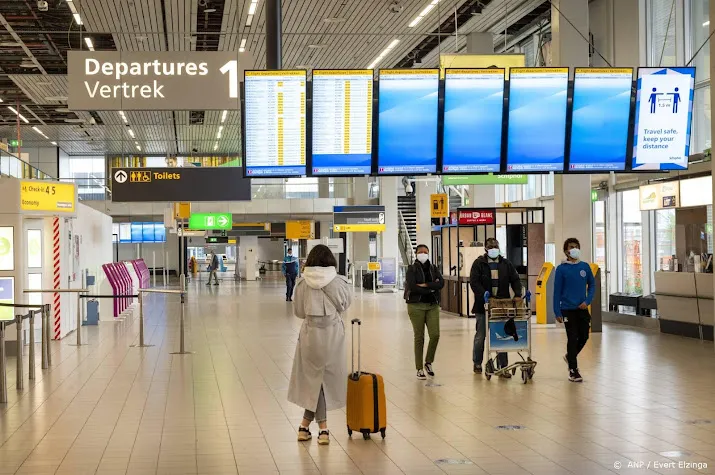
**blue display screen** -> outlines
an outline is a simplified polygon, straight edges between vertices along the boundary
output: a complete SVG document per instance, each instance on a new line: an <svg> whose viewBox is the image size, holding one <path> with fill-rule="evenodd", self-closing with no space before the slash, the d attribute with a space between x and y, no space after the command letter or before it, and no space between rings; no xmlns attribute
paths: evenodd
<svg viewBox="0 0 715 475"><path fill-rule="evenodd" d="M621 171L625 169L631 105L631 94L633 78L633 71L629 68L576 68L574 81L573 112L571 128L569 171Z"/></svg>
<svg viewBox="0 0 715 475"><path fill-rule="evenodd" d="M500 172L502 145L502 139L504 80L504 69L447 69L445 75L444 121L443 134L443 154L442 173Z"/></svg>
<svg viewBox="0 0 715 475"><path fill-rule="evenodd" d="M288 176L306 175L306 71L246 71L244 80L245 98L245 111L244 115L245 127L246 174L253 177ZM216 139L220 139L221 128Z"/></svg>
<svg viewBox="0 0 715 475"><path fill-rule="evenodd" d="M155 227L154 223L142 223L142 238L143 242L155 242Z"/></svg>
<svg viewBox="0 0 715 475"><path fill-rule="evenodd" d="M563 171L565 155L566 122L568 87L568 68L511 68L510 73L510 82L507 151L507 172L536 172Z"/></svg>
<svg viewBox="0 0 715 475"><path fill-rule="evenodd" d="M154 232L155 242L160 243L162 243L166 241L166 230L163 223L154 223L155 228Z"/></svg>
<svg viewBox="0 0 715 475"><path fill-rule="evenodd" d="M313 70L312 117L312 175L361 175L370 174L372 170L372 134L373 70Z"/></svg>
<svg viewBox="0 0 715 475"><path fill-rule="evenodd" d="M142 223L131 223L131 242L135 243L139 243L143 242L143 227Z"/></svg>
<svg viewBox="0 0 715 475"><path fill-rule="evenodd" d="M683 170L688 169L690 145L695 76L695 67L676 67L674 68L639 68L638 73L635 125L632 166L632 170Z"/></svg>
<svg viewBox="0 0 715 475"><path fill-rule="evenodd" d="M380 70L379 99L378 153L378 174L420 174L435 173L437 157L439 71L435 69L408 69L404 70Z"/></svg>

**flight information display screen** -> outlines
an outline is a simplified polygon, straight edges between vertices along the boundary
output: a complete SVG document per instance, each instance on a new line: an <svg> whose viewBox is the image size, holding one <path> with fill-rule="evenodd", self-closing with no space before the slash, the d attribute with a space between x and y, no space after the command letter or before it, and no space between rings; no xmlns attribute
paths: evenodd
<svg viewBox="0 0 715 475"><path fill-rule="evenodd" d="M510 68L510 78L507 153L507 172L538 172L563 171L565 155L566 124L569 68Z"/></svg>
<svg viewBox="0 0 715 475"><path fill-rule="evenodd" d="M439 69L387 69L379 72L378 174L424 174L436 172L437 152L438 119Z"/></svg>
<svg viewBox="0 0 715 475"><path fill-rule="evenodd" d="M504 69L447 69L445 73L445 83L442 173L490 172L499 172L501 166L504 83Z"/></svg>
<svg viewBox="0 0 715 475"><path fill-rule="evenodd" d="M623 171L626 165L633 77L632 68L576 68L574 80L573 109L571 128L569 163L568 167L570 171Z"/></svg>
<svg viewBox="0 0 715 475"><path fill-rule="evenodd" d="M245 135L246 175L251 177L270 176L298 176L306 174L306 72L302 70L284 71L246 71L244 80L245 94Z"/></svg>
<svg viewBox="0 0 715 475"><path fill-rule="evenodd" d="M370 174L372 165L372 130L373 70L313 70L312 120L312 175L349 175Z"/></svg>
<svg viewBox="0 0 715 475"><path fill-rule="evenodd" d="M636 111L632 166L632 170L684 170L688 168L692 122L695 75L695 67L664 67L660 68L638 68Z"/></svg>

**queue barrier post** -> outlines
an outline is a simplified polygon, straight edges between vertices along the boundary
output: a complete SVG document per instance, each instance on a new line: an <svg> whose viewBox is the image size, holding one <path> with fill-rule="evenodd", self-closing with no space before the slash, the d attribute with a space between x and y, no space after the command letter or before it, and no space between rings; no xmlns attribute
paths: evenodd
<svg viewBox="0 0 715 475"><path fill-rule="evenodd" d="M82 317L81 301L82 295L87 293L89 289L83 288L78 289L45 289L31 290L27 289L22 292L26 294L41 293L73 293L77 294L77 312L76 319L77 329L76 344L70 344L70 346L83 346L81 335ZM49 355L49 350L48 353L48 362L50 362ZM47 344L49 349L49 338Z"/></svg>
<svg viewBox="0 0 715 475"><path fill-rule="evenodd" d="M194 352L185 351L185 311L186 289L186 284L185 275L181 273L180 278L180 293L181 297L180 304L180 348L179 352L173 352L170 354L190 354Z"/></svg>
<svg viewBox="0 0 715 475"><path fill-rule="evenodd" d="M15 321L16 329L16 340L17 344L16 359L16 387L18 390L22 390L24 386L24 377L22 365L23 365L23 343L22 332L23 328L22 322L23 320L22 315L16 315Z"/></svg>
<svg viewBox="0 0 715 475"><path fill-rule="evenodd" d="M34 310L30 310L29 315L29 327L28 344L29 348L28 357L29 361L28 378L30 380L35 380L35 336L34 319L36 311Z"/></svg>
<svg viewBox="0 0 715 475"><path fill-rule="evenodd" d="M41 368L46 370L49 366L49 362L48 358L49 354L49 347L47 339L48 335L47 326L47 315L48 313L47 308L50 305L43 305L41 311Z"/></svg>
<svg viewBox="0 0 715 475"><path fill-rule="evenodd" d="M45 314L44 316L45 320L45 331L44 338L46 355L46 359L47 367L52 366L52 355L50 350L51 332L50 320L51 308L51 304L47 304L44 306Z"/></svg>
<svg viewBox="0 0 715 475"><path fill-rule="evenodd" d="M143 308L144 294L148 289L139 289L137 299L138 297L139 311L139 344L135 345L131 345L131 347L150 347L155 346L145 344L144 319L144 312Z"/></svg>
<svg viewBox="0 0 715 475"><path fill-rule="evenodd" d="M7 364L5 342L5 336L6 322L0 321L0 404L4 404L8 402L7 395L7 386L6 375L7 373L6 368Z"/></svg>

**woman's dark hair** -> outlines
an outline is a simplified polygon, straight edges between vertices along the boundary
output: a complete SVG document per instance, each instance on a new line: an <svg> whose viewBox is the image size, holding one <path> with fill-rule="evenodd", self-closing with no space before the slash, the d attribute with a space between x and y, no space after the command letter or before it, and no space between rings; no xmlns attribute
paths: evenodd
<svg viewBox="0 0 715 475"><path fill-rule="evenodd" d="M566 239L563 245L563 251L567 253L570 244L576 244L579 249L580 249L580 243L578 239L574 238L570 238Z"/></svg>
<svg viewBox="0 0 715 475"><path fill-rule="evenodd" d="M305 267L337 267L337 263L335 257L330 249L326 245L318 244L310 252L306 260Z"/></svg>
<svg viewBox="0 0 715 475"><path fill-rule="evenodd" d="M415 250L415 252L416 252L423 248L429 253L429 249L427 245L423 244L418 244Z"/></svg>

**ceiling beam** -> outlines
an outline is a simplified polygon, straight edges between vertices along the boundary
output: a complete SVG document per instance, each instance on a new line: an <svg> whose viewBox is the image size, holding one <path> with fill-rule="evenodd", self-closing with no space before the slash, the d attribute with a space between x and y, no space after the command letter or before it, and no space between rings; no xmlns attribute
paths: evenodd
<svg viewBox="0 0 715 475"><path fill-rule="evenodd" d="M7 21L4 16L0 12L0 22L17 43L19 43L24 52L28 56L41 72L43 75L47 75L47 72L35 57L34 55L25 44L18 34L16 33L12 27Z"/></svg>

